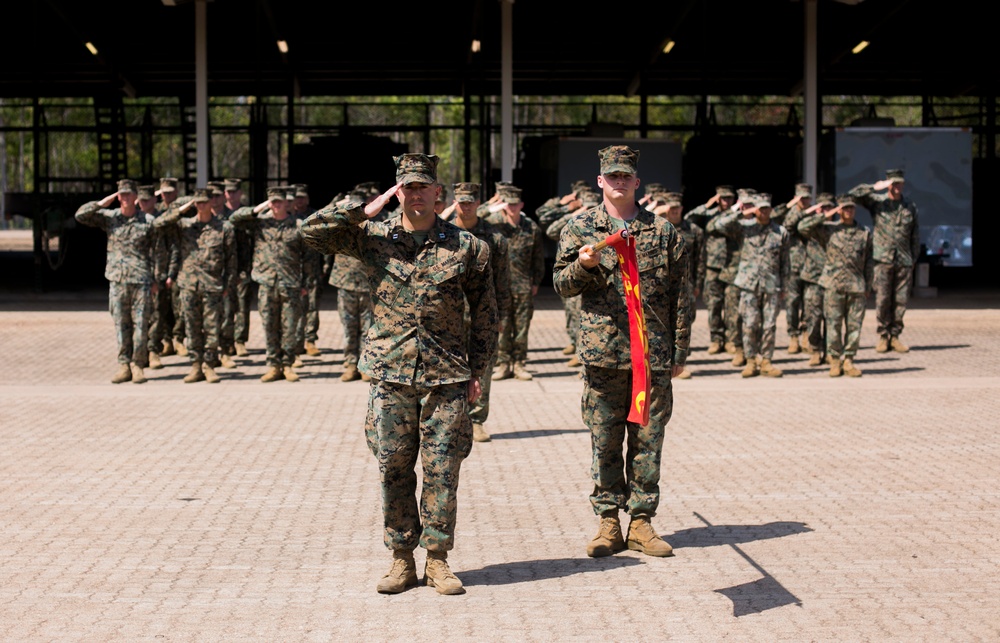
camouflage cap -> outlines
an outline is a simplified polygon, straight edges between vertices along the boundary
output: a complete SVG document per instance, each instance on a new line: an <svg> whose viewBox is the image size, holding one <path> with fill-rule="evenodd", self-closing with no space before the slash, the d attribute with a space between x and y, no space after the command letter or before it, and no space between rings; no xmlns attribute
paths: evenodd
<svg viewBox="0 0 1000 643"><path fill-rule="evenodd" d="M209 181L206 185L207 188L211 197L224 196L224 183L221 181Z"/></svg>
<svg viewBox="0 0 1000 643"><path fill-rule="evenodd" d="M292 184L293 192L295 197L307 197L307 199L309 195L308 190L308 185L303 183Z"/></svg>
<svg viewBox="0 0 1000 643"><path fill-rule="evenodd" d="M159 179L161 192L172 192L177 190L178 179L173 177L163 177Z"/></svg>
<svg viewBox="0 0 1000 643"><path fill-rule="evenodd" d="M807 183L799 183L795 185L795 196L800 197L812 197L813 186Z"/></svg>
<svg viewBox="0 0 1000 643"><path fill-rule="evenodd" d="M415 182L430 184L435 184L437 180L436 170L439 160L439 156L417 153L408 153L393 157L396 168L396 181L404 185Z"/></svg>
<svg viewBox="0 0 1000 643"><path fill-rule="evenodd" d="M616 172L630 174L637 174L637 165L639 157L639 151L630 148L624 145L613 145L602 149L598 152L600 160L600 174L607 174Z"/></svg>
<svg viewBox="0 0 1000 643"><path fill-rule="evenodd" d="M500 187L498 193L501 201L508 204L522 203L522 189L513 185L508 184Z"/></svg>
<svg viewBox="0 0 1000 643"><path fill-rule="evenodd" d="M581 193L580 198L583 204L583 206L589 208L594 207L600 204L602 200L602 194L591 189Z"/></svg>
<svg viewBox="0 0 1000 643"><path fill-rule="evenodd" d="M886 171L886 178L894 183L899 182L905 182L904 173L903 169L890 169Z"/></svg>
<svg viewBox="0 0 1000 643"><path fill-rule="evenodd" d="M143 199L147 200L156 198L155 192L156 188L155 185L143 185L137 187L137 195L139 199Z"/></svg>
<svg viewBox="0 0 1000 643"><path fill-rule="evenodd" d="M371 181L367 182L363 182L356 185L354 189L364 191L369 196L377 196L381 194L381 191L379 182Z"/></svg>
<svg viewBox="0 0 1000 643"><path fill-rule="evenodd" d="M644 194L651 195L658 194L656 193L666 192L666 187L661 183L653 182L645 184L644 189Z"/></svg>
<svg viewBox="0 0 1000 643"><path fill-rule="evenodd" d="M587 180L577 180L571 183L571 193L577 194L585 190L593 189L590 184Z"/></svg>
<svg viewBox="0 0 1000 643"><path fill-rule="evenodd" d="M437 183L436 185L441 188L436 197L436 202L445 202L447 197L447 188L443 184Z"/></svg>
<svg viewBox="0 0 1000 643"><path fill-rule="evenodd" d="M855 199L852 195L848 194L842 194L837 197L837 202L838 206L843 207L855 207L856 203Z"/></svg>
<svg viewBox="0 0 1000 643"><path fill-rule="evenodd" d="M736 191L737 196L739 200L743 203L750 203L757 194L755 190L746 188L741 188Z"/></svg>
<svg viewBox="0 0 1000 643"><path fill-rule="evenodd" d="M348 193L347 198L352 201L366 202L369 197L367 190L356 187ZM341 199L335 199L335 201L339 201Z"/></svg>
<svg viewBox="0 0 1000 643"><path fill-rule="evenodd" d="M754 195L753 204L758 208L772 208L772 195L767 193L758 193Z"/></svg>
<svg viewBox="0 0 1000 643"><path fill-rule="evenodd" d="M734 187L730 185L721 185L716 187L716 195L719 197L723 197L734 198L737 196L736 191Z"/></svg>
<svg viewBox="0 0 1000 643"><path fill-rule="evenodd" d="M475 202L480 200L480 186L478 183L466 182L462 182L453 184L453 193L457 202Z"/></svg>
<svg viewBox="0 0 1000 643"><path fill-rule="evenodd" d="M210 190L207 188L196 188L193 194L192 199L195 203L204 202L210 202Z"/></svg>
<svg viewBox="0 0 1000 643"><path fill-rule="evenodd" d="M233 178L228 178L224 180L224 191L237 191L241 189L242 180Z"/></svg>
<svg viewBox="0 0 1000 643"><path fill-rule="evenodd" d="M131 179L120 179L117 184L117 192L122 193L135 193L137 189L137 185L135 181Z"/></svg>
<svg viewBox="0 0 1000 643"><path fill-rule="evenodd" d="M668 192L664 194L664 198L665 204L674 207L678 207L682 206L682 200L683 196L682 193L676 192Z"/></svg>
<svg viewBox="0 0 1000 643"><path fill-rule="evenodd" d="M266 193L269 201L282 200L286 199L287 188L284 186L272 186L267 188Z"/></svg>
<svg viewBox="0 0 1000 643"><path fill-rule="evenodd" d="M289 201L293 200L296 196L296 188L291 185L285 185L287 186L282 186L285 191L285 198Z"/></svg>
<svg viewBox="0 0 1000 643"><path fill-rule="evenodd" d="M823 205L832 205L836 202L833 194L828 192L823 192L818 194L816 198L816 204Z"/></svg>

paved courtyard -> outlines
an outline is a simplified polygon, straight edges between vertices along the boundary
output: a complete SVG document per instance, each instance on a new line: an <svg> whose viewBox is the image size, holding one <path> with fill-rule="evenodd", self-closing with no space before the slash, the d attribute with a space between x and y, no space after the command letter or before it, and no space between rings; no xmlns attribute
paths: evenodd
<svg viewBox="0 0 1000 643"><path fill-rule="evenodd" d="M661 508L654 522L677 555L659 560L628 551L606 559L588 559L583 550L598 524L589 506L590 438L580 419L581 379L563 364L563 314L554 296L542 296L531 332L533 382L505 381L494 384L490 443L476 444L462 471L456 546L449 560L469 593L447 598L424 586L390 597L373 591L390 558L382 544L377 472L361 431L368 385L341 382L339 321L329 293L322 316L320 359L307 360L301 383L259 383L264 367L259 317L254 313L249 356L218 385L181 383L188 364L175 355L143 385L111 385L116 351L104 293L55 296L0 294L0 641L205 641L452 640L607 641L999 640L1000 619L1000 294L984 293L914 301L903 338L914 348L908 355L874 353L874 313L868 309L858 363L865 377L833 379L806 364L808 357L775 353L785 378L743 380L724 356L708 356L704 310L695 324L690 380L675 382L675 407L664 450ZM779 347L788 341L779 319Z"/></svg>

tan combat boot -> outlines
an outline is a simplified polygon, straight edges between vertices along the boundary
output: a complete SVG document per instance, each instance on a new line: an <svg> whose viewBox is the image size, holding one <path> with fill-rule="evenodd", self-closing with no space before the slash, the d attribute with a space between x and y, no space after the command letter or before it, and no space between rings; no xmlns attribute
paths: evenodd
<svg viewBox="0 0 1000 643"><path fill-rule="evenodd" d="M576 351L576 345L571 343L566 346L562 349L562 354L567 355L573 355Z"/></svg>
<svg viewBox="0 0 1000 643"><path fill-rule="evenodd" d="M260 381L266 383L276 381L282 379L283 377L282 369L276 366L269 366L267 371L265 373L260 379Z"/></svg>
<svg viewBox="0 0 1000 643"><path fill-rule="evenodd" d="M485 431L485 430L482 424L477 422L472 423L473 429L473 440L476 442L487 442L491 441L491 437L489 433Z"/></svg>
<svg viewBox="0 0 1000 643"><path fill-rule="evenodd" d="M875 349L877 353L884 353L888 352L890 348L888 336L880 336L880 337Z"/></svg>
<svg viewBox="0 0 1000 643"><path fill-rule="evenodd" d="M684 380L691 379L692 375L690 371L685 368L684 368L680 374L675 378Z"/></svg>
<svg viewBox="0 0 1000 643"><path fill-rule="evenodd" d="M133 363L130 365L131 377L131 381L136 384L139 384L147 382L147 378L144 376L144 372L142 367L137 364Z"/></svg>
<svg viewBox="0 0 1000 643"><path fill-rule="evenodd" d="M495 381L503 380L511 378L513 374L510 363L503 363L497 365L494 370L492 380Z"/></svg>
<svg viewBox="0 0 1000 643"><path fill-rule="evenodd" d="M162 341L162 348L160 354L163 356L170 356L175 354L176 352L172 341L166 339Z"/></svg>
<svg viewBox="0 0 1000 643"><path fill-rule="evenodd" d="M668 544L657 534L648 517L644 516L633 516L630 522L627 540L627 549L638 551L654 557L666 557L673 556L672 547Z"/></svg>
<svg viewBox="0 0 1000 643"><path fill-rule="evenodd" d="M798 336L791 336L787 352L790 354L796 354L800 353L802 349L800 345Z"/></svg>
<svg viewBox="0 0 1000 643"><path fill-rule="evenodd" d="M830 365L829 377L840 377L843 373L842 364L840 358L827 357Z"/></svg>
<svg viewBox="0 0 1000 643"><path fill-rule="evenodd" d="M818 351L813 352L808 363L809 366L820 366L822 363L822 357L821 353L817 350Z"/></svg>
<svg viewBox="0 0 1000 643"><path fill-rule="evenodd" d="M341 382L348 382L357 380L361 377L356 365L352 364L344 366L344 371L340 377Z"/></svg>
<svg viewBox="0 0 1000 643"><path fill-rule="evenodd" d="M240 357L244 357L249 354L244 343L240 342L235 342L234 347L236 356Z"/></svg>
<svg viewBox="0 0 1000 643"><path fill-rule="evenodd" d="M455 595L464 594L465 590L461 582L451 571L447 562L447 552L428 551L424 575L425 583L430 587L434 587L439 594L446 595Z"/></svg>
<svg viewBox="0 0 1000 643"><path fill-rule="evenodd" d="M737 350L734 342L726 342L724 348L727 354L735 354L736 350Z"/></svg>
<svg viewBox="0 0 1000 643"><path fill-rule="evenodd" d="M851 357L845 357L842 368L844 374L850 377L862 377L862 371L855 366Z"/></svg>
<svg viewBox="0 0 1000 643"><path fill-rule="evenodd" d="M315 357L321 355L321 351L314 342L308 341L305 344L305 351L307 355Z"/></svg>
<svg viewBox="0 0 1000 643"><path fill-rule="evenodd" d="M587 545L587 555L591 557L605 557L624 550L626 546L622 534L619 518L614 515L601 515L598 534Z"/></svg>
<svg viewBox="0 0 1000 643"><path fill-rule="evenodd" d="M291 382L299 382L300 378L294 369L294 365L292 366L285 366L283 369L283 375L285 380Z"/></svg>
<svg viewBox="0 0 1000 643"><path fill-rule="evenodd" d="M574 354L565 364L567 367L574 368L582 367L582 363L577 355Z"/></svg>
<svg viewBox="0 0 1000 643"><path fill-rule="evenodd" d="M188 351L182 340L176 339L174 341L174 346L176 355L184 357L188 355Z"/></svg>
<svg viewBox="0 0 1000 643"><path fill-rule="evenodd" d="M394 550L393 555L393 561L389 570L380 580L377 586L377 592L385 594L397 594L417 585L418 581L413 553L411 550Z"/></svg>
<svg viewBox="0 0 1000 643"><path fill-rule="evenodd" d="M301 356L296 356L295 360L292 365L293 368L300 368L304 366L304 364L301 358Z"/></svg>
<svg viewBox="0 0 1000 643"><path fill-rule="evenodd" d="M164 368L159 354L155 352L149 352L149 368L153 370L158 370Z"/></svg>
<svg viewBox="0 0 1000 643"><path fill-rule="evenodd" d="M708 354L712 355L720 353L724 350L722 346L718 341L711 341L708 347L707 352Z"/></svg>
<svg viewBox="0 0 1000 643"><path fill-rule="evenodd" d="M732 366L736 367L745 366L747 363L747 361L742 348L734 349L733 358L731 362Z"/></svg>
<svg viewBox="0 0 1000 643"><path fill-rule="evenodd" d="M900 353L908 353L910 349L904 344L900 341L898 337L894 336L890 340L890 348L894 351Z"/></svg>
<svg viewBox="0 0 1000 643"><path fill-rule="evenodd" d="M220 363L223 368L234 369L238 366L230 355L224 353L220 355Z"/></svg>
<svg viewBox="0 0 1000 643"><path fill-rule="evenodd" d="M209 383L218 383L222 380L211 365L204 362L202 370L204 375L204 379Z"/></svg>
<svg viewBox="0 0 1000 643"><path fill-rule="evenodd" d="M761 373L756 360L752 359L747 361L740 375L744 378L748 378L756 376Z"/></svg>
<svg viewBox="0 0 1000 643"><path fill-rule="evenodd" d="M183 378L183 383L193 383L203 381L205 380L205 375L202 369L202 362L193 362L189 374Z"/></svg>
<svg viewBox="0 0 1000 643"><path fill-rule="evenodd" d="M814 352L814 348L807 339L800 340L800 345L802 352L810 354Z"/></svg>
<svg viewBox="0 0 1000 643"><path fill-rule="evenodd" d="M117 372L110 382L116 384L130 381L132 377L132 373L129 364L121 364Z"/></svg>
<svg viewBox="0 0 1000 643"><path fill-rule="evenodd" d="M769 359L762 359L759 370L760 374L764 376L779 378L783 376L783 371L775 367Z"/></svg>
<svg viewBox="0 0 1000 643"><path fill-rule="evenodd" d="M523 381L531 381L533 377L525 368L523 362L515 362L513 365L513 375L515 379Z"/></svg>

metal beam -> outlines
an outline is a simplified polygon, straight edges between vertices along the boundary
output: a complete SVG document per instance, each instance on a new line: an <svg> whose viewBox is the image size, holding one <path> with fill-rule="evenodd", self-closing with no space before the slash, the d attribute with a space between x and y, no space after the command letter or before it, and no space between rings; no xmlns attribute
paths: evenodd
<svg viewBox="0 0 1000 643"><path fill-rule="evenodd" d="M804 120L802 168L802 177L803 181L817 187L819 121L821 113L818 89L817 68L817 0L805 0L804 5L805 22L804 27Z"/></svg>
<svg viewBox="0 0 1000 643"><path fill-rule="evenodd" d="M196 151L197 186L205 186L209 178L209 155L208 100L207 77L207 19L206 0L196 0L195 5L195 110L197 153Z"/></svg>
<svg viewBox="0 0 1000 643"><path fill-rule="evenodd" d="M500 0L502 17L501 88L501 176L503 181L512 181L512 176L514 156L513 135L513 92L512 88L513 68L512 6L515 0Z"/></svg>

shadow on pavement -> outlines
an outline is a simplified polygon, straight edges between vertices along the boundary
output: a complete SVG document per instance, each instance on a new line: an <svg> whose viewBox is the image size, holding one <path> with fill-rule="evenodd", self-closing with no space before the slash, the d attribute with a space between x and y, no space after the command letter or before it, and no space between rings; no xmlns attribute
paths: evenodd
<svg viewBox="0 0 1000 643"><path fill-rule="evenodd" d="M480 569L456 573L466 586L489 585L503 585L565 577L583 573L600 572L643 564L639 559L623 556L610 556L601 558L589 558L585 557L542 560L522 561L489 565Z"/></svg>
<svg viewBox="0 0 1000 643"><path fill-rule="evenodd" d="M800 522L777 521L760 525L712 525L680 530L664 539L676 549L695 547L709 547L736 544L770 539L811 532L814 531L804 523Z"/></svg>
<svg viewBox="0 0 1000 643"><path fill-rule="evenodd" d="M959 345L937 345L915 346L911 346L910 350L914 352L934 351L947 350L966 348L970 348L971 344L961 344Z"/></svg>
<svg viewBox="0 0 1000 643"><path fill-rule="evenodd" d="M491 435L493 440L516 439L529 438L546 437L568 433L589 433L589 429L583 428L578 428L574 429L543 429L523 431L518 431Z"/></svg>

